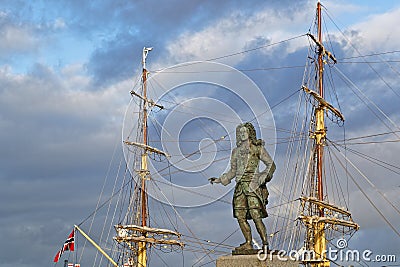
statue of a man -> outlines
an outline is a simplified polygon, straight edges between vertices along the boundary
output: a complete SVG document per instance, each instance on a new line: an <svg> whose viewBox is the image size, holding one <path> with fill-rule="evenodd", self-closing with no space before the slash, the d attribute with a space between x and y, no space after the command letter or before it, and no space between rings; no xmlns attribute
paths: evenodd
<svg viewBox="0 0 400 267"><path fill-rule="evenodd" d="M233 215L238 221L241 230L245 238L245 242L235 249L235 253L240 254L253 250L251 229L248 220L252 219L263 243L263 248L268 250L268 244L266 228L262 219L268 216L266 209L268 201L268 191L265 184L271 180L276 167L274 162L264 147L264 142L260 139L256 140L256 132L254 126L250 123L245 123L237 126L236 131L236 141L237 147L233 149L230 160L231 166L230 170L226 173L222 174L218 179L214 177L209 179L211 183L220 183L226 186L235 177L236 183L233 199ZM259 172L259 164L260 160L267 166L263 171Z"/></svg>

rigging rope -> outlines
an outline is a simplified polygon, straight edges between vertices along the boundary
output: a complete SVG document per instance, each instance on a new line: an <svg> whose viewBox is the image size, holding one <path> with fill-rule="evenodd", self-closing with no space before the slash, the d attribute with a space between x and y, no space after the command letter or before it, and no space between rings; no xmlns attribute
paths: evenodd
<svg viewBox="0 0 400 267"><path fill-rule="evenodd" d="M359 50L356 47L346 36L343 32L337 25L330 16L328 12L326 12L326 13L328 17L339 31L343 36L344 38L351 46L358 55L361 56L361 54ZM396 96L400 97L400 94L398 93L389 85L372 65L366 62L367 64L370 68L380 79ZM364 60L364 57L360 57L363 58Z"/></svg>
<svg viewBox="0 0 400 267"><path fill-rule="evenodd" d="M355 140L367 138L381 136L391 134L397 133L400 132L400 131L390 131L392 132L387 132L375 134L373 134L362 136L356 137L345 139L346 141L350 141ZM331 141L334 142L339 142L337 141Z"/></svg>
<svg viewBox="0 0 400 267"><path fill-rule="evenodd" d="M220 246L220 245L228 239L234 234L238 231L239 228L238 228L230 234L223 240L219 243L218 243L214 246L212 250L202 257L199 259L194 263L191 265L193 266L200 262L201 262L202 258L203 259L210 254L210 252L216 250L214 249Z"/></svg>
<svg viewBox="0 0 400 267"><path fill-rule="evenodd" d="M394 170L388 167L386 167L389 166L393 168L400 169L400 167L394 165L378 159L365 154L360 152L353 149L348 148L341 144L336 143L331 141L328 141L335 145L339 146L345 149L345 151L347 151L351 152L356 155L371 162L376 164L390 171L400 175L400 172ZM388 166L384 166L385 164Z"/></svg>
<svg viewBox="0 0 400 267"><path fill-rule="evenodd" d="M290 41L306 36L306 34L302 34L300 35L283 40L273 43L266 45L261 46L250 49L245 50L238 52L233 53L222 56L212 58L204 60L202 61L213 61L243 54L254 51L273 46L284 43ZM172 69L178 67L186 66L190 65L197 64L197 62L188 62L190 63L185 63L169 68L160 69L155 71L156 72L162 72L166 69Z"/></svg>
<svg viewBox="0 0 400 267"><path fill-rule="evenodd" d="M396 211L400 216L400 210L396 207L394 205L386 196L386 195L379 190L372 182L360 169L356 167L352 161L349 160L351 159L345 158L350 164L361 176L362 177L366 180L375 191L379 193L392 208L396 210ZM343 157L343 155L339 150L339 152Z"/></svg>
<svg viewBox="0 0 400 267"><path fill-rule="evenodd" d="M371 100L361 91L359 87L355 84L342 72L335 66L334 68L344 79L344 81L347 81L352 87L349 87L353 92L367 107L388 129L394 132L397 137L400 138L400 136L396 134L396 131L394 131L382 120L370 106L365 103L365 101L351 88L353 87L370 103L388 120L395 128L399 129L399 128L396 123L392 120Z"/></svg>
<svg viewBox="0 0 400 267"><path fill-rule="evenodd" d="M390 222L378 208L368 196L364 191L360 185L359 185L351 174L352 173L348 173L351 179L360 191L365 197L368 201L378 213L384 220L393 231L400 237L400 233ZM344 166L342 162L337 156L334 152L333 154L341 166L344 168ZM351 164L353 163L347 158L344 159ZM343 155L340 151L339 153L343 156Z"/></svg>
<svg viewBox="0 0 400 267"><path fill-rule="evenodd" d="M151 181L153 185L157 187L159 191L163 196L168 203L177 215L181 221L185 226L190 233L191 233L194 238L198 239L196 235L194 233L186 223L183 218L180 214L176 209L165 195L159 186L153 180L149 180ZM202 248L204 249L203 245Z"/></svg>
<svg viewBox="0 0 400 267"><path fill-rule="evenodd" d="M92 216L93 216L93 218L90 224L88 232L90 234L94 221L94 220L96 213L97 209L98 210L101 199L104 192L105 186L107 182L111 168L113 162L115 157L117 146L117 141L114 146L113 154L112 155L106 174L104 178L103 185L101 189L100 193L96 206L95 210L83 221L79 224L77 225L79 226L82 224ZM79 256L79 261L83 260L82 259L85 248L88 241L87 242L86 238L81 252L80 258Z"/></svg>
<svg viewBox="0 0 400 267"><path fill-rule="evenodd" d="M400 53L400 50L395 50L393 51L389 51L377 53L368 54L364 55L354 56L349 57L345 57L338 59L339 62L340 60L342 64L342 60L358 58L363 58L373 56L383 55L387 54Z"/></svg>
<svg viewBox="0 0 400 267"><path fill-rule="evenodd" d="M329 164L333 173L330 177L334 177L335 178L330 181L335 183L336 191L336 192L341 193L341 196L338 196L334 203L341 203L340 199L341 201L342 199L344 203L344 207L346 207L348 211L349 207L349 206L346 200L343 189L339 180L339 177L336 170L335 165L333 162L333 160L330 147L328 145L327 147L328 149L327 150L330 161L328 161L332 164ZM333 189L333 185L332 183L332 187ZM335 195L332 196L335 197Z"/></svg>
<svg viewBox="0 0 400 267"><path fill-rule="evenodd" d="M104 231L105 231L109 214L111 208L111 204L112 202L110 201L108 206L101 233L99 241L102 242L103 238ZM112 191L112 195L114 193L117 186L117 183L120 171L121 169L122 161L121 159L119 164L114 184ZM110 225L106 238L106 240L108 240L111 232L112 226L113 225ZM114 210L111 222L114 220L117 209L117 205ZM96 255L94 261L93 266L95 266L96 261L98 254L99 256L99 251L96 251ZM102 261L104 258L105 257L101 256L99 264L101 266Z"/></svg>

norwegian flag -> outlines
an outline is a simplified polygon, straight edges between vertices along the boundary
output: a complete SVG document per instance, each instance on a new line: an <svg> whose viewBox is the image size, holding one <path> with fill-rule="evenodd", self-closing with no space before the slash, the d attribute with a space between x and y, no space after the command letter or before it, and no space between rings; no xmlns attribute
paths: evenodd
<svg viewBox="0 0 400 267"><path fill-rule="evenodd" d="M73 229L70 235L69 235L67 240L64 243L63 247L57 253L54 259L54 262L58 262L58 261L60 257L64 251L74 251L74 231Z"/></svg>

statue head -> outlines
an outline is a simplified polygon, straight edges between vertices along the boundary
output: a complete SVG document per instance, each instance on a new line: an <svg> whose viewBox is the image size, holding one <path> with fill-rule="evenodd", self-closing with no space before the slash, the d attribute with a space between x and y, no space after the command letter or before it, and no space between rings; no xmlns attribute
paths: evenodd
<svg viewBox="0 0 400 267"><path fill-rule="evenodd" d="M239 124L236 128L236 145L239 146L242 142L247 140L248 139L252 144L256 145L260 145L262 144L262 140L261 139L257 140L256 136L256 132L254 126L249 122L245 122L247 123Z"/></svg>

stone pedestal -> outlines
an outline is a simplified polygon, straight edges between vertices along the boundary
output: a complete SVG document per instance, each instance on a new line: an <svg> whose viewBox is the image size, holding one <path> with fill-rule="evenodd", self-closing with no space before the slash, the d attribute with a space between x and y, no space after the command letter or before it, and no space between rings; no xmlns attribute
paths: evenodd
<svg viewBox="0 0 400 267"><path fill-rule="evenodd" d="M278 255L267 255L265 260L260 260L257 255L237 255L233 256L223 256L217 259L216 263L216 267L298 267L300 264L300 262L277 256Z"/></svg>

